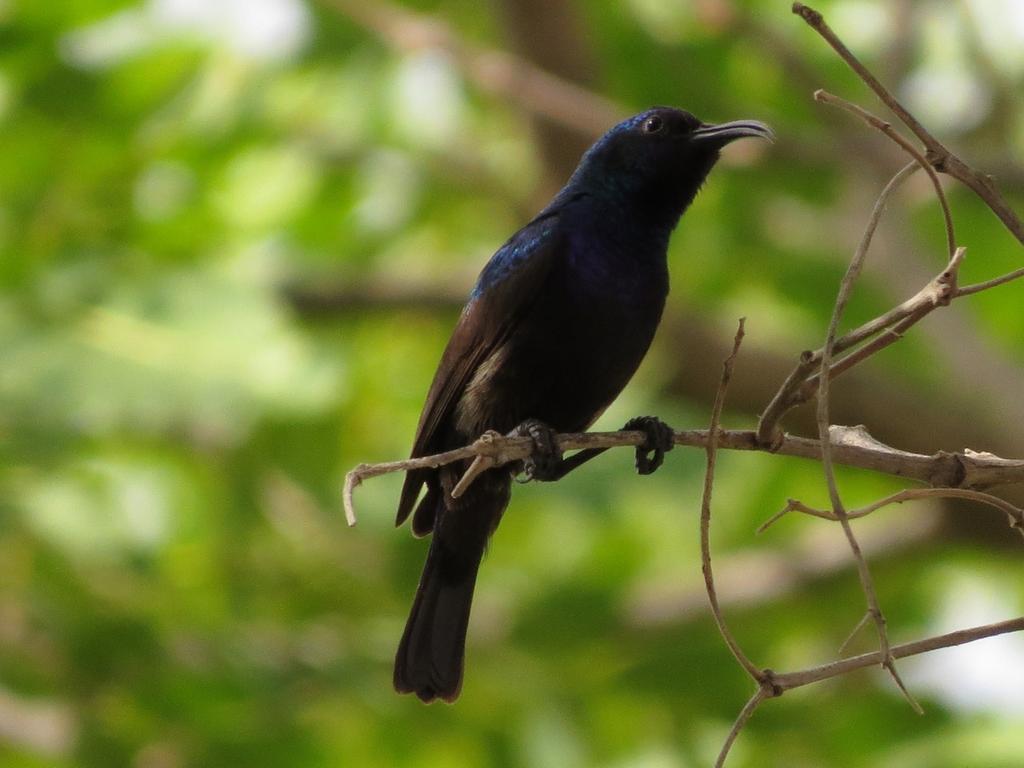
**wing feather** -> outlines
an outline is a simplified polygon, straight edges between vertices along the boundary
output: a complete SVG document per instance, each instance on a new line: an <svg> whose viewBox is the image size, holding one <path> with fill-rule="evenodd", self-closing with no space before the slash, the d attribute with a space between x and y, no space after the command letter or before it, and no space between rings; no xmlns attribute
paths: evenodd
<svg viewBox="0 0 1024 768"><path fill-rule="evenodd" d="M412 457L424 456L454 447L444 443L453 421L458 403L477 370L513 334L562 248L562 237L558 225L558 210L550 210L522 229L497 251L485 267L469 302L464 309L444 352L426 399L411 453ZM403 487L395 524L400 526L411 512L424 484L436 476L436 469L408 471Z"/></svg>

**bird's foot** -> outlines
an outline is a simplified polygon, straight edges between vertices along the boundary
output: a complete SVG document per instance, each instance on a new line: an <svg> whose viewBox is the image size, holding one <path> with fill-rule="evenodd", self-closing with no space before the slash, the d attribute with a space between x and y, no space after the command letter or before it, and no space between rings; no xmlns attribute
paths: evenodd
<svg viewBox="0 0 1024 768"><path fill-rule="evenodd" d="M643 431L646 436L645 442L636 448L636 459L635 463L638 473L642 475L652 474L663 463L664 455L674 447L674 430L659 418L651 416L645 416L632 418L623 426L622 431Z"/></svg>
<svg viewBox="0 0 1024 768"><path fill-rule="evenodd" d="M523 473L527 481L531 480L548 481L557 480L564 474L561 470L562 460L562 453L559 449L555 437L557 432L546 424L536 419L528 419L516 427L511 434L517 436L529 436L534 444L532 455L523 461Z"/></svg>

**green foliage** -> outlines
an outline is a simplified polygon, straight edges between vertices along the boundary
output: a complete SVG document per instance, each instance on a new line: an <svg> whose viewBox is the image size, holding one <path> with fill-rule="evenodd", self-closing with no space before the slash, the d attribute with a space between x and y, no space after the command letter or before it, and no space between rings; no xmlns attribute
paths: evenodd
<svg viewBox="0 0 1024 768"><path fill-rule="evenodd" d="M359 528L348 530L339 511L340 481L352 464L403 457L454 314L429 307L385 306L310 319L290 303L285 288L298 284L465 292L485 258L533 211L547 175L526 114L472 87L445 54L425 49L398 55L324 2L0 2L0 706L0 766L597 766L669 768L710 764L750 688L718 637L702 600L697 536L702 455L678 449L652 478L635 477L627 451L614 452L557 485L520 487L481 572L470 636L466 685L457 705L427 707L390 691L391 662L426 545L391 527L400 478L373 479L358 491ZM677 103L709 118L760 117L778 129L780 146L727 157L672 242L673 307L698 311L724 329L745 313L751 344L791 357L822 338L838 281L882 177L863 157L832 149L840 131L885 156L883 140L825 115L808 97L815 84L862 99L862 88L779 2L705 3L578 3L598 63L597 89L628 108ZM716 493L714 543L736 632L757 662L786 670L830 659L864 606L838 532L820 521L787 519L758 539L751 532L791 496L822 505L826 494L817 465L768 456L722 455ZM928 717L916 718L880 673L861 673L766 703L735 747L733 766L1020 766L1024 740L1012 724L1024 705L959 705L926 669L918 675ZM883 556L875 571L895 639L941 630L950 593L990 595L992 612L1019 613L1024 594L1004 572L1019 567L1019 550L987 552L931 536L924 552ZM640 412L657 412L677 426L705 426L708 405L664 394L681 365L664 343L598 426L612 428ZM884 356L877 370L952 400L967 398L975 375L923 333ZM978 201L959 193L952 197L971 281L1019 267L1020 251ZM914 74L935 62L914 31L872 26L890 4L834 1L825 7L851 22L868 60L886 70L891 45L907 45ZM960 314L1011 365L1021 363L1019 291L1010 285L975 299ZM926 188L913 187L893 216L917 263L938 272L943 244ZM418 4L482 47L505 47L500 18L470 2ZM913 281L888 279L893 259L859 286L848 320L863 320L907 296ZM1001 143L974 141L984 126L940 126L952 140L1008 156L1023 150L1020 111L1011 111ZM880 541L928 526L937 512L922 505L858 525ZM854 507L899 487L875 475L842 473L844 498ZM999 402L985 396L972 405L978 422L1000 423ZM786 45L818 80L808 85L771 46ZM1019 86L1021 66L995 49L1002 76ZM984 96L991 85L968 62L961 71ZM736 412L728 424L749 427L755 416ZM1019 640L1005 651L1022 668ZM682 365L719 367L713 358Z"/></svg>

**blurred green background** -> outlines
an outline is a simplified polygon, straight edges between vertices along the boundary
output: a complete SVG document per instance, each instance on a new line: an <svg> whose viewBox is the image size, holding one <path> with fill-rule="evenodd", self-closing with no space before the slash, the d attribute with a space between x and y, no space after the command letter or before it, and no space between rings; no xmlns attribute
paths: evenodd
<svg viewBox="0 0 1024 768"><path fill-rule="evenodd" d="M2 0L0 17L0 766L482 766L672 768L709 765L751 688L715 632L700 583L697 526L703 454L679 448L655 477L637 478L628 451L612 452L560 484L520 486L481 571L469 640L466 685L456 706L428 706L391 692L391 662L427 545L392 525L400 477L371 480L357 491L358 528L345 528L339 488L348 467L406 456L429 379L470 284L490 253L557 189L586 145L620 116L660 103L682 106L709 120L762 118L780 134L775 146L734 145L675 234L670 254L674 288L661 333L638 376L597 427L615 428L632 415L655 412L677 427L703 427L737 316L749 318L725 424L749 428L802 349L820 345L840 277L879 188L905 160L881 137L809 98L821 86L877 109L876 102L782 0L492 0L439 0L392 7L365 0ZM738 741L729 766L1018 767L1024 763L1024 637L1009 636L905 662L900 667L928 714L918 718L879 671L862 672L766 702ZM865 608L840 530L819 520L789 518L758 538L753 529L792 496L820 506L828 500L818 465L772 455L721 455L712 536L723 604L741 642L758 664L785 671L830 660ZM945 142L998 179L1017 210L1024 210L1024 5L1014 0L836 0L819 4L837 30ZM834 417L908 450L975 449L1024 456L1024 316L1019 285L1009 285L940 312L835 389ZM1022 613L1021 544L994 512L965 504L917 503L858 523L895 642ZM925 178L914 178L893 206L847 316L860 321L909 296L944 264L941 223ZM968 282L1018 268L1024 251L975 198L949 183ZM843 498L854 507L900 487L886 477L842 471ZM796 413L786 426L810 434L808 414ZM872 649L870 631L851 650Z"/></svg>

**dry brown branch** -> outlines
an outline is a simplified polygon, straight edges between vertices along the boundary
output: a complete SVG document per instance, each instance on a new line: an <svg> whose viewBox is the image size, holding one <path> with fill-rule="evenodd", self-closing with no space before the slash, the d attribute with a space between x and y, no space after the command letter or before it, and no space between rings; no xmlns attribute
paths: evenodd
<svg viewBox="0 0 1024 768"><path fill-rule="evenodd" d="M839 324L867 255L873 233L876 228L888 196L908 174L900 171L887 186L876 204L866 232L857 249L842 280L822 351L818 386L817 417L819 438L822 442L822 466L834 514L842 528L857 566L858 574L867 605L867 613L875 622L884 667L916 711L923 711L907 690L895 666L895 661L891 655L885 617L878 600L870 570L851 525L839 491L832 458L832 448L829 434L830 418L829 407L830 367Z"/></svg>
<svg viewBox="0 0 1024 768"><path fill-rule="evenodd" d="M1006 633L1024 631L1024 616L1004 621L957 631L890 647L890 653L893 658L900 659L940 649L963 644ZM773 681L778 689L782 692L846 674L852 671L881 663L883 659L881 652L876 651L842 659L815 667L790 673L774 673Z"/></svg>
<svg viewBox="0 0 1024 768"><path fill-rule="evenodd" d="M994 288L1018 279L1024 276L1024 268L1020 268L1004 275L985 281L958 288L955 292L953 298L958 298Z"/></svg>
<svg viewBox="0 0 1024 768"><path fill-rule="evenodd" d="M721 378L712 409L711 420L708 431L709 438L706 447L706 468L701 507L700 523L701 541L702 571L711 610L720 634L736 660L756 682L760 682L761 674L759 669L742 650L727 626L719 604L711 561L710 536L711 505L718 443L719 425L726 393L744 334L745 319L740 319L731 353L723 363Z"/></svg>
<svg viewBox="0 0 1024 768"><path fill-rule="evenodd" d="M955 250L955 236L949 206L934 170L944 170L965 183L975 191L1018 237L1024 230L1015 214L1008 209L990 179L968 167L932 136L881 84L856 58L828 26L819 13L798 2L792 9L821 34L840 55L926 146L927 154L923 155L887 123L857 105L821 90L815 91L815 98L850 111L881 131L911 155L930 176L943 212L950 262L944 270L914 297L889 312L851 332L835 342L835 351L843 351L879 333L883 334L864 347L828 367L829 377L836 377L899 339L903 333L937 307L947 305L951 300L1001 285L1024 275L1024 269L961 289L956 286L957 270L964 253ZM814 397L820 385L820 375L812 375L814 367L820 367L821 351L802 353L799 362L763 412L758 428L759 438L768 445L777 440L782 419L787 412ZM880 196L860 248L868 247L877 223L876 217L900 173ZM949 168L939 162L943 157Z"/></svg>
<svg viewBox="0 0 1024 768"><path fill-rule="evenodd" d="M841 98L822 89L814 91L814 100L838 107L852 113L880 131L912 156L917 165L927 173L933 185L943 216L947 245L948 256L952 257L956 247L955 230L948 202L940 181L934 169L922 153L887 122L882 120L858 105Z"/></svg>
<svg viewBox="0 0 1024 768"><path fill-rule="evenodd" d="M1024 245L1024 224L1004 199L992 179L968 165L948 149L923 126L854 55L827 24L821 14L797 1L792 8L793 12L801 17L824 39L861 79L925 146L927 159L935 169L961 181L979 196L1020 243Z"/></svg>
<svg viewBox="0 0 1024 768"><path fill-rule="evenodd" d="M959 498L978 502L992 507L1006 514L1010 527L1016 529L1024 536L1024 510L1001 498L977 490L948 488L921 488L917 489L904 489L858 509L847 511L848 520L864 517L886 506L924 498ZM758 533L763 532L789 512L796 512L832 521L839 519L830 511L813 508L796 499L788 499L786 506L758 528Z"/></svg>
<svg viewBox="0 0 1024 768"><path fill-rule="evenodd" d="M766 669L761 672L758 689L742 709L729 733L715 764L716 768L722 768L733 743L755 710L765 699L779 697L789 690L847 674L855 670L879 664L885 665L888 659L900 659L1012 632L1024 631L1024 616L1003 621L956 631L890 647L886 653L881 650L841 659L821 665L788 673L779 673ZM853 632L860 629L867 622L863 619ZM901 689L906 695L906 690L901 685Z"/></svg>
<svg viewBox="0 0 1024 768"><path fill-rule="evenodd" d="M903 333L939 306L946 306L954 299L999 286L1024 276L1024 268L983 282L961 288L956 285L959 267L964 255L963 249L955 249L955 235L948 204L934 170L919 152L886 123L858 106L820 90L815 93L815 99L847 109L881 130L915 157L916 165L924 168L929 174L943 213L947 242L950 249L950 260L945 269L916 295L884 314L846 334L835 342L834 350L843 351L877 334L888 331L871 343L829 367L829 376L834 378L899 339ZM776 439L781 419L791 409L809 400L818 390L818 376L810 374L821 358L821 349L813 353L804 353L796 367L770 402L759 423L759 436L765 443ZM859 249L864 251L869 245L879 222L879 217L891 193L912 171L913 166L907 166L893 178L879 197Z"/></svg>
<svg viewBox="0 0 1024 768"><path fill-rule="evenodd" d="M740 711L723 744L715 763L715 768L722 768L736 739L757 708L766 699L779 694L762 683Z"/></svg>
<svg viewBox="0 0 1024 768"><path fill-rule="evenodd" d="M1024 459L1009 459L967 449L958 453L940 452L930 455L912 453L888 446L872 438L863 427L847 427L834 425L829 429L833 460L839 464L918 481L937 487L974 489L1024 483ZM531 455L533 444L529 437L501 436L489 432L470 445L440 454L398 461L358 465L347 474L343 490L343 500L349 525L357 524L352 493L364 480L390 473L425 468L434 468L483 455L495 459L495 466L525 459ZM767 452L819 461L822 453L820 440L784 434L777 446L766 447L752 430L718 430L717 449ZM644 441L644 433L633 431L565 433L556 436L558 447L562 452L592 448L635 447ZM709 439L708 429L677 430L674 445L706 449Z"/></svg>
<svg viewBox="0 0 1024 768"><path fill-rule="evenodd" d="M794 407L808 400L818 388L808 388L809 377L815 367L820 367L824 352L824 348L814 352L805 351L801 356L799 363L770 402L759 421L758 432L760 439L766 443L774 443L778 438L779 425L784 415ZM856 264L860 264L869 247L890 197L895 191L916 169L917 162L906 166L891 179L879 195L857 250L859 257L854 260ZM885 329L893 321L885 322L891 313L887 313L844 337L842 341L851 346ZM833 341L833 350L839 342Z"/></svg>
<svg viewBox="0 0 1024 768"><path fill-rule="evenodd" d="M879 334L875 340L828 367L830 378L835 378L900 338L904 332L937 307L947 305L957 294L957 276L966 251L955 248L946 267L914 296L892 309L833 341L832 349L835 353L845 351ZM814 351L805 351L794 369L773 397L761 417L758 426L759 439L769 445L778 440L781 420L792 409L806 402L818 392L820 375L812 373L816 367L820 369L824 352L823 348ZM862 264L889 200L898 187L913 173L917 166L916 162L903 168L889 182L879 195L856 252L856 263ZM947 223L947 234L952 234L951 223Z"/></svg>
<svg viewBox="0 0 1024 768"><path fill-rule="evenodd" d="M838 106L858 116L887 136L913 157L914 162L897 173L885 187L877 200L857 250L856 263L861 264L870 246L885 208L892 194L917 167L923 168L929 176L942 212L950 264L915 296L893 309L834 341L832 350L840 352L891 328L889 332L828 368L829 376L833 378L848 370L900 338L904 332L938 306L945 306L958 295L956 280L964 252L956 248L954 227L947 199L934 169L921 153L887 123L857 105L819 89L814 94L816 100ZM820 376L810 375L822 359L822 350L812 353L805 352L791 375L787 378L762 415L758 430L760 438L768 444L776 440L781 420L789 410L809 400L818 391ZM989 282L994 286L1018 277L1017 272Z"/></svg>
<svg viewBox="0 0 1024 768"><path fill-rule="evenodd" d="M833 379L902 337L905 332L938 307L946 306L959 295L957 284L959 270L967 250L961 246L955 250L946 267L916 294L910 299L838 340L833 347L833 352L841 340L850 339L843 348L850 346L880 331L884 333L862 347L829 366L829 377ZM816 377L811 377L805 385L805 390L800 394L809 399L817 387ZM812 359L821 359L821 350L813 354Z"/></svg>

